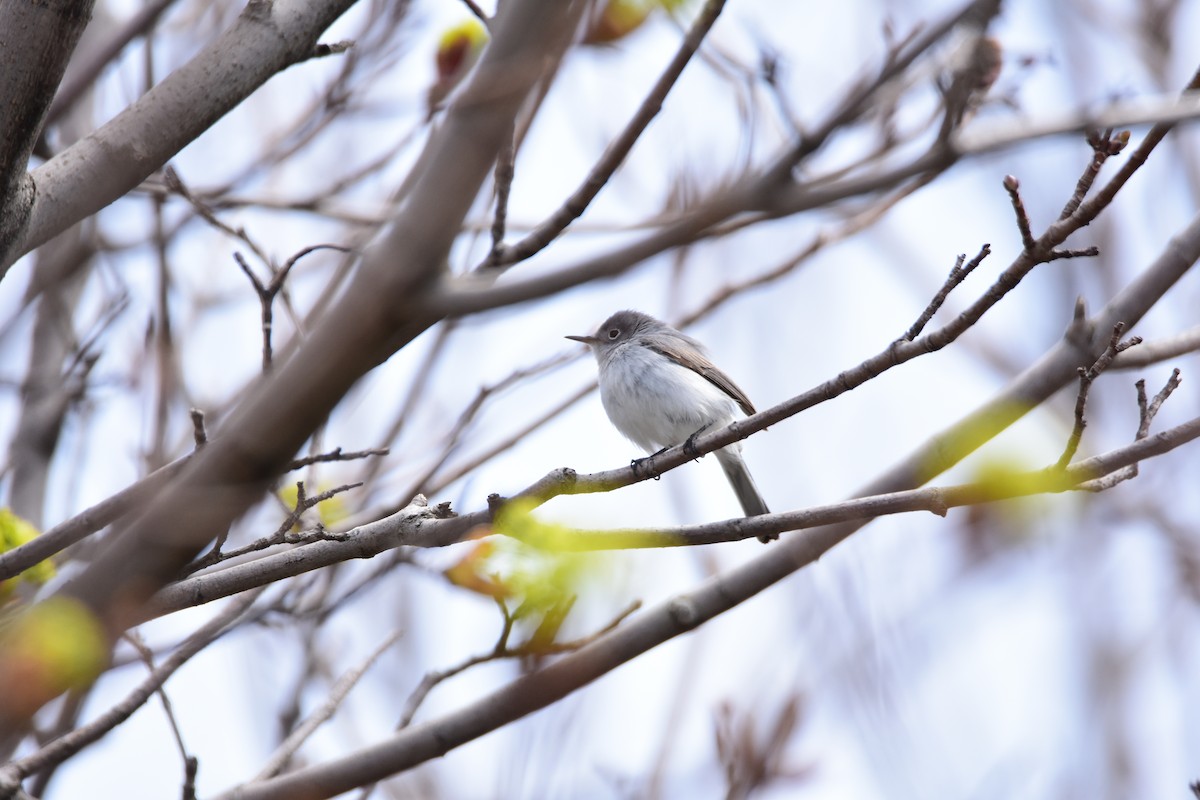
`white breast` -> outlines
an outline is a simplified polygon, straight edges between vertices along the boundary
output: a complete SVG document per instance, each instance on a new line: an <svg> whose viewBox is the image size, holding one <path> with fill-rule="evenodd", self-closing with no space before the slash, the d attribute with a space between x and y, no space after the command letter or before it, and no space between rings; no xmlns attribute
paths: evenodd
<svg viewBox="0 0 1200 800"><path fill-rule="evenodd" d="M717 428L733 420L734 404L730 397L713 384L695 372L646 347L628 343L614 351L600 369L600 383L602 402L611 421L620 432L648 453L683 443L691 435L706 426Z"/></svg>

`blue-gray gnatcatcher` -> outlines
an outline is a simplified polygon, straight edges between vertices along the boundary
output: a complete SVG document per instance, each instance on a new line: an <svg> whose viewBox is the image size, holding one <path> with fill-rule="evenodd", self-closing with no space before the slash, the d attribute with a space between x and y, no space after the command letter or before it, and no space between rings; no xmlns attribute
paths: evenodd
<svg viewBox="0 0 1200 800"><path fill-rule="evenodd" d="M709 359L703 346L696 340L644 313L625 309L614 314L602 324L594 335L565 337L588 345L598 361L602 403L610 420L623 435L650 454L685 442L703 430L720 428L733 420L735 402L748 416L756 411L744 392ZM739 441L714 452L747 517L770 513L742 458ZM777 535L759 536L763 543L775 539Z"/></svg>

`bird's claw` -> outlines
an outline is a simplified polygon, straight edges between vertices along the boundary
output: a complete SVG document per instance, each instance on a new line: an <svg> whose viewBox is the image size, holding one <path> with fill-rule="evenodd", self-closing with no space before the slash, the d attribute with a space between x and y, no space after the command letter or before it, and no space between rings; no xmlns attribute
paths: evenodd
<svg viewBox="0 0 1200 800"><path fill-rule="evenodd" d="M685 441L682 448L685 454L694 460L698 460L703 455L699 453L695 443L697 437L706 431L710 426L710 424L706 424L691 434Z"/></svg>
<svg viewBox="0 0 1200 800"><path fill-rule="evenodd" d="M663 448L641 459L632 459L630 463L631 469L636 477L641 477L644 471L645 476L657 481L661 479L661 474L653 469L653 459L667 450L667 448Z"/></svg>

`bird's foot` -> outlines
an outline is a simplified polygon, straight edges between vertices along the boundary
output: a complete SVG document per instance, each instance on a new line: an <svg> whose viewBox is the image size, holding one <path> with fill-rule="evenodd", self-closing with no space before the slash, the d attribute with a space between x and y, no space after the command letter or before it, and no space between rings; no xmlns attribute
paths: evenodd
<svg viewBox="0 0 1200 800"><path fill-rule="evenodd" d="M695 442L696 438L707 430L711 426L711 422L703 426L691 434L685 441L683 445L683 452L694 460L698 460L702 455L697 450Z"/></svg>
<svg viewBox="0 0 1200 800"><path fill-rule="evenodd" d="M654 480L660 480L661 474L653 469L653 459L667 450L669 448L663 448L641 459L632 459L630 463L631 469L636 477L641 477L644 475Z"/></svg>

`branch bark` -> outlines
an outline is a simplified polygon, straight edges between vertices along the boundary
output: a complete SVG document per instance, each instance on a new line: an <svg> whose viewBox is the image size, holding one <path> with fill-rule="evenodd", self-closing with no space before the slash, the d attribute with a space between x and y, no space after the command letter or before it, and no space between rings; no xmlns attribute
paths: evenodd
<svg viewBox="0 0 1200 800"><path fill-rule="evenodd" d="M532 0L507 3L495 23L492 40L469 84L448 111L442 127L431 137L417 169L422 170L394 223L368 247L355 280L304 341L273 371L252 384L219 432L135 520L117 534L96 561L63 590L95 614L113 639L143 615L142 605L208 543L260 498L270 482L358 379L433 322L421 309L420 290L442 270L450 247L528 90L540 79L546 52L566 48L583 3L557 3L551 12ZM0 719L6 719L6 705L0 697ZM6 673L5 654L0 653L0 673ZM245 14L238 25L259 26L262 22L247 22Z"/></svg>
<svg viewBox="0 0 1200 800"><path fill-rule="evenodd" d="M12 245L0 254L0 279L17 258L125 195L281 70L310 58L319 37L355 0L252 0L229 30L109 122L32 172L28 179L35 189L27 218L13 234Z"/></svg>
<svg viewBox="0 0 1200 800"><path fill-rule="evenodd" d="M0 95L5 105L0 117L0 252L0 278L9 264L25 251L17 247L38 198L35 184L25 172L55 92L72 53L90 18L94 0L52 0L48 2L11 2L0 5L0 44L4 52L4 65L0 72Z"/></svg>
<svg viewBox="0 0 1200 800"><path fill-rule="evenodd" d="M784 539L756 558L644 612L608 635L443 717L404 730L379 743L339 759L295 771L270 781L242 786L219 796L216 800L281 800L303 791L322 798L404 771L553 703L656 646L690 630L740 604L806 566L866 524L864 520L808 529ZM879 495L914 488L947 469L1076 379L1078 365L1091 362L1106 344L1114 323L1124 320L1132 327L1200 257L1200 214L1170 244L1155 262L1086 325L1089 336L1067 336L991 401L928 442L902 462L863 488L856 496ZM1152 447L1140 442L1130 447Z"/></svg>

